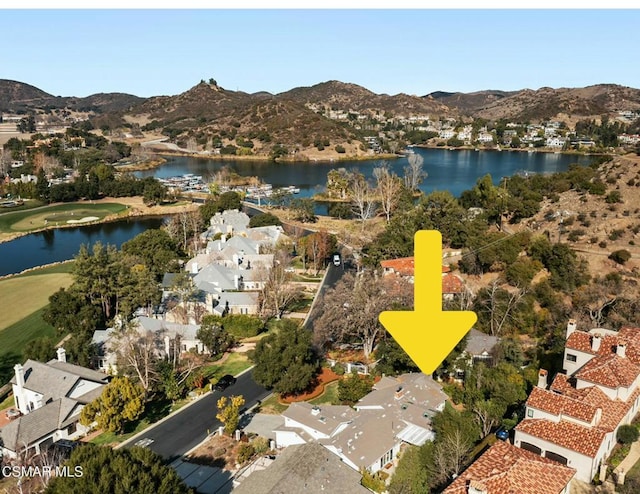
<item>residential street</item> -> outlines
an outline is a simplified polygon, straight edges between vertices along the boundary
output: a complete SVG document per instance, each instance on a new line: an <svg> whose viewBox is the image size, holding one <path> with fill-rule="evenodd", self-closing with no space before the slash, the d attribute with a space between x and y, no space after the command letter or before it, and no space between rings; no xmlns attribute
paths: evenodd
<svg viewBox="0 0 640 494"><path fill-rule="evenodd" d="M205 439L209 432L213 431L222 424L215 416L217 412L216 403L220 396L241 395L246 399L245 408L248 409L267 396L270 392L256 383L252 378L252 370L238 377L236 383L228 388L223 392L215 391L200 399L194 404L182 410L169 419L157 425L150 428L125 447L130 447L144 440L151 440L147 447L169 461L180 457Z"/></svg>

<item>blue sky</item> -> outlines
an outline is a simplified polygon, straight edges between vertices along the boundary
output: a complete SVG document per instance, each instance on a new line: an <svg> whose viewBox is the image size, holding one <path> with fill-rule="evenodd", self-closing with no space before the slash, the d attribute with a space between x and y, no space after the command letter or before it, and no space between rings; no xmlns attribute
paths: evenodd
<svg viewBox="0 0 640 494"><path fill-rule="evenodd" d="M543 87L576 87L609 82L640 88L640 68L635 51L640 44L640 10L483 10L1 10L3 47L0 57L0 77L26 82L57 96L85 96L98 92L125 92L143 96L179 94L204 79L215 78L223 88L253 92L263 90L276 93L333 79L359 84L377 93L423 95L436 90L469 92L486 89L512 90Z"/></svg>

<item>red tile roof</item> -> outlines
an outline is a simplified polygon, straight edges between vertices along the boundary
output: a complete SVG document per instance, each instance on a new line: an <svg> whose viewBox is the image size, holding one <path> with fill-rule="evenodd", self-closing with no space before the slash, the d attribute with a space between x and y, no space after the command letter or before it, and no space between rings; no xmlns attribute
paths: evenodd
<svg viewBox="0 0 640 494"><path fill-rule="evenodd" d="M389 269L400 275L405 276L413 276L415 268L414 257L404 257L406 258L401 258L386 260L381 261L381 265L385 270ZM450 273L450 267L442 265L442 273Z"/></svg>
<svg viewBox="0 0 640 494"><path fill-rule="evenodd" d="M443 274L442 281L442 294L461 294L464 290L464 285L461 279L457 276L451 273Z"/></svg>
<svg viewBox="0 0 640 494"><path fill-rule="evenodd" d="M525 419L516 426L516 430L530 435L593 458L595 457L601 445L605 438L606 432L598 428L582 426L565 420L559 422L555 422L545 419Z"/></svg>
<svg viewBox="0 0 640 494"><path fill-rule="evenodd" d="M470 482L479 482L490 494L557 494L562 491L575 474L576 470L539 456L511 445L507 442L498 441L482 455L448 487L444 490L442 494L467 494Z"/></svg>
<svg viewBox="0 0 640 494"><path fill-rule="evenodd" d="M599 355L593 358L575 373L576 378L614 389L621 387L630 387L640 374L640 366L632 362L629 358L617 356L616 354L611 353L607 355Z"/></svg>
<svg viewBox="0 0 640 494"><path fill-rule="evenodd" d="M591 404L583 402L573 398L540 388L534 387L526 403L527 406L558 416L569 416L587 423L591 423L595 417L598 407Z"/></svg>
<svg viewBox="0 0 640 494"><path fill-rule="evenodd" d="M390 269L396 273L402 276L414 276L414 257L407 257L405 258L400 258L388 260L381 261L381 265L385 270Z"/></svg>
<svg viewBox="0 0 640 494"><path fill-rule="evenodd" d="M632 384L640 373L640 328L624 327L616 334L606 334L601 337L601 343L597 351L592 351L592 343L593 335L583 331L574 331L567 340L566 348L594 355L594 357L575 374L577 378L613 389L621 386L628 387ZM625 357L621 357L616 354L617 345L624 342L626 346Z"/></svg>

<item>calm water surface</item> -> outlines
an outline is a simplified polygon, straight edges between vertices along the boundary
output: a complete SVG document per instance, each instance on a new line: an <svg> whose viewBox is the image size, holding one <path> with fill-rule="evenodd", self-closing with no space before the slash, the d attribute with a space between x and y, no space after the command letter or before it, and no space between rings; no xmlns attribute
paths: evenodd
<svg viewBox="0 0 640 494"><path fill-rule="evenodd" d="M525 171L531 173L549 173L566 170L570 164L575 163L586 165L591 162L591 157L548 153L533 153L509 151L487 151L428 149L412 148L424 158L424 170L428 175L420 188L426 193L436 190L448 190L457 196L474 185L477 179L489 173L497 185L502 177ZM226 166L240 175L257 176L276 187L294 185L301 189L300 197L309 197L325 189L327 174L332 169L344 168L351 171L359 171L371 179L373 169L381 165L383 160L359 161L349 161L329 163L324 162L274 163L238 161L222 161L181 157L175 157L156 169L135 173L140 177L152 176L163 178L191 173L202 176L206 179L212 177L215 172ZM400 176L404 175L403 170L408 164L407 157L388 161L392 170Z"/></svg>
<svg viewBox="0 0 640 494"><path fill-rule="evenodd" d="M26 269L46 264L72 259L78 251L82 244L93 244L99 240L104 244L112 244L120 247L122 243L150 228L159 228L164 220L161 216L152 218L134 218L101 224L45 231L27 235L11 241L0 244L0 275L6 275L20 272Z"/></svg>
<svg viewBox="0 0 640 494"><path fill-rule="evenodd" d="M436 190L448 190L457 196L474 185L477 179L489 173L497 184L502 177L525 171L531 173L549 173L566 170L571 163L587 164L591 163L591 157L545 153L478 151L450 151L443 149L413 149L424 158L424 170L428 175L420 188L426 193ZM93 225L35 233L0 245L0 275L15 273L36 266L71 259L78 251L81 244L92 244L98 240L119 246L148 228L157 228L163 223L161 218L139 218L98 225ZM276 163L233 161L218 161L185 157L176 157L156 169L135 173L140 177L152 176L163 178L191 173L209 178L217 171L226 166L240 175L257 176L276 187L294 185L302 189L298 197L310 197L325 190L327 174L332 169L344 168L350 171L358 171L371 179L373 169L381 165L382 160L323 163L304 162L300 163ZM402 177L404 168L408 163L407 158L400 158L386 162L395 173ZM318 205L316 214L326 214L326 206Z"/></svg>

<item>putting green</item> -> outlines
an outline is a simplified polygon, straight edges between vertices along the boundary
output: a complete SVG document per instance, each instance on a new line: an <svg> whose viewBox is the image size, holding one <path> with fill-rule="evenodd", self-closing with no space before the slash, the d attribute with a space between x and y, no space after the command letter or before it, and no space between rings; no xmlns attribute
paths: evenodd
<svg viewBox="0 0 640 494"><path fill-rule="evenodd" d="M52 226L59 226L76 223L81 223L100 220L109 215L125 210L126 206L118 203L92 204L73 204L54 206L33 211L27 211L15 213L15 215L6 215L0 222L0 230L7 232L26 232Z"/></svg>

